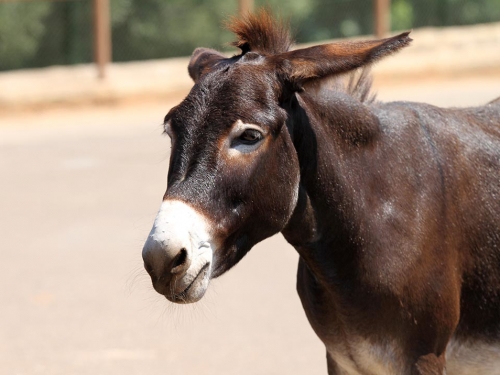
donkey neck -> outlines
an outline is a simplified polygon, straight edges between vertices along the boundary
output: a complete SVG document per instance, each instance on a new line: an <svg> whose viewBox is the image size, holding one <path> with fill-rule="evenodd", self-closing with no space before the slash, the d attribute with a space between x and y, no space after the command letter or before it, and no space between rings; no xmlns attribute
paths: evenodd
<svg viewBox="0 0 500 375"><path fill-rule="evenodd" d="M345 93L336 91L332 91L318 97L303 93L292 98L287 109L289 114L288 128L292 136L299 160L301 177L298 202L294 213L283 232L285 237L298 251L311 269L320 264L336 263L335 258L340 257L345 260L354 259L361 245L355 240L359 238L359 226L362 225L364 212L360 208L360 190L364 190L362 184L370 184L370 173L365 170L365 161L376 151L380 133L378 118L370 111L369 107Z"/></svg>

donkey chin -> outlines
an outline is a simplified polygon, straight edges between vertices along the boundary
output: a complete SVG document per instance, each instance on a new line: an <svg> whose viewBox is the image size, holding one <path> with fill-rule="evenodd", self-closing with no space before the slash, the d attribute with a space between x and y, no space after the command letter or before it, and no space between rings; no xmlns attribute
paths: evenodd
<svg viewBox="0 0 500 375"><path fill-rule="evenodd" d="M161 206L142 252L145 268L151 277L154 289L171 301L177 303L192 303L201 299L205 293L208 287L212 270L213 258L213 246L210 240L210 223L204 215L186 203L176 200L165 200Z"/></svg>

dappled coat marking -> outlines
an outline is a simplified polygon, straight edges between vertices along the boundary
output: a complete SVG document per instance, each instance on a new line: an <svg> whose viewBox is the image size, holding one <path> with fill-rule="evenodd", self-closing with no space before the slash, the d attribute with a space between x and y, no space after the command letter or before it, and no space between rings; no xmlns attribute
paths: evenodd
<svg viewBox="0 0 500 375"><path fill-rule="evenodd" d="M326 346L329 374L369 375L390 374L500 375L500 98L480 108L444 109L429 105L405 102L379 103L370 92L370 76L365 69L345 86L338 75L359 69L411 43L407 33L383 40L335 43L290 51L291 41L287 28L265 12L232 21L228 27L239 37L235 44L242 53L228 59L213 49L195 49L188 70L195 84L188 96L165 116L165 130L172 140L172 153L164 202L143 250L143 260L157 291L173 302L190 303L202 298L211 280L234 266L255 244L280 231L300 254L297 288L311 326Z"/></svg>

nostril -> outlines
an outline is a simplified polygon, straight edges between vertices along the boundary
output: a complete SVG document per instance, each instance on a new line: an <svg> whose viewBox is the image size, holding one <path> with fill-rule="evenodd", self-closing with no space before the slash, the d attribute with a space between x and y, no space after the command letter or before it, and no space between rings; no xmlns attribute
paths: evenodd
<svg viewBox="0 0 500 375"><path fill-rule="evenodd" d="M187 251L184 247L175 258L172 264L171 273L174 274L178 273L184 270L187 260L188 256Z"/></svg>

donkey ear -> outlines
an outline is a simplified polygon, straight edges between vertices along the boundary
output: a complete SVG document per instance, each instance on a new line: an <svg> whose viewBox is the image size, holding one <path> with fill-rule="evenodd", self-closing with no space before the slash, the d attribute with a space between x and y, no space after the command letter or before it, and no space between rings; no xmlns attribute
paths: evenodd
<svg viewBox="0 0 500 375"><path fill-rule="evenodd" d="M282 78L293 84L294 87L299 88L308 81L346 72L374 62L401 49L409 44L413 40L408 36L410 32L406 32L399 35L386 39L370 41L350 42L344 42L321 45L287 52L274 56L276 65Z"/></svg>
<svg viewBox="0 0 500 375"><path fill-rule="evenodd" d="M205 48L196 48L191 57L188 67L188 71L190 76L196 84L201 76L208 72L212 67L220 61L227 58L216 50Z"/></svg>

